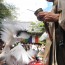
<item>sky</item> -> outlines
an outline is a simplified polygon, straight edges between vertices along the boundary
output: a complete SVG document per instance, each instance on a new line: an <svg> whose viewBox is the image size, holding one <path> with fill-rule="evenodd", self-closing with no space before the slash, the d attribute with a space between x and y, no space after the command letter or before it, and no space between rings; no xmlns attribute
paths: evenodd
<svg viewBox="0 0 65 65"><path fill-rule="evenodd" d="M52 3L49 3L45 0L5 0L4 2L15 6L17 8L16 11L18 14L15 16L17 16L17 20L23 21L27 22L25 21L34 21L32 22L37 21L37 19L35 15L34 16L34 11L35 11L40 8L41 8L45 11L51 11L52 5Z"/></svg>

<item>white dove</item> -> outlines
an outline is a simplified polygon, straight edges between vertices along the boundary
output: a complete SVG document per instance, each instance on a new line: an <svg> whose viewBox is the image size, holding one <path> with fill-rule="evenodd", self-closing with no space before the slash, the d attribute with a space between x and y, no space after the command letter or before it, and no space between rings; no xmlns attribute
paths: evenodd
<svg viewBox="0 0 65 65"><path fill-rule="evenodd" d="M1 54L0 55L0 59L2 59L6 57L6 53L7 55L10 50L10 46L17 42L21 41L21 39L27 39L31 36L29 34L25 32L21 32L22 33L18 36L17 37L17 32L21 30L22 31L23 31L23 29L21 25L20 26L16 20L16 24L15 21L9 20L4 20L6 21L2 21L2 30L4 31L1 31L1 38L4 42L5 46L4 49L3 49Z"/></svg>

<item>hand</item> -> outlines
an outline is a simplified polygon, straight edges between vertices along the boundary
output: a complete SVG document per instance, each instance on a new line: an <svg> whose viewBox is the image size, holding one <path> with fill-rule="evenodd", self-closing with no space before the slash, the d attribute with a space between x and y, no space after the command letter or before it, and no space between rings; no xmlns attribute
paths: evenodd
<svg viewBox="0 0 65 65"><path fill-rule="evenodd" d="M57 14L50 12L39 12L37 16L38 20L40 19L40 21L50 22L54 22L58 21L59 17L59 14Z"/></svg>
<svg viewBox="0 0 65 65"><path fill-rule="evenodd" d="M49 12L39 12L37 15L37 19L41 21L44 21L44 16Z"/></svg>
<svg viewBox="0 0 65 65"><path fill-rule="evenodd" d="M44 21L53 22L57 22L59 19L59 14L51 13L53 12L48 12L44 17Z"/></svg>

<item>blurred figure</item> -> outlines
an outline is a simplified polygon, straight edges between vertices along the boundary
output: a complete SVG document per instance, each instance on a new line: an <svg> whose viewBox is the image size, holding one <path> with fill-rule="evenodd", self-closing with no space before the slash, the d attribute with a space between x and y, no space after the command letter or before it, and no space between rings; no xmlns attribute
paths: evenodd
<svg viewBox="0 0 65 65"><path fill-rule="evenodd" d="M50 24L49 25L48 28L49 26L49 30L52 37L53 39L53 32L52 34L53 30L53 26L54 26L52 23L53 21L55 23L55 33L56 43L57 49L56 47L57 53L57 57L58 65L65 65L65 50L64 52L65 48L65 5L64 7L65 1L63 0L48 0L49 2L53 2L54 3L53 8L51 12L44 12L42 11L37 13L37 15L36 15L38 20L43 21L46 23ZM52 60L50 57L50 62Z"/></svg>

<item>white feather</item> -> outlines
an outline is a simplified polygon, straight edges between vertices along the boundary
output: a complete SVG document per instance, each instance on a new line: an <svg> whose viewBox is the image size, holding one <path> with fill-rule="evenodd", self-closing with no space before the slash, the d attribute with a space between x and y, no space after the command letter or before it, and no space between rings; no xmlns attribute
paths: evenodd
<svg viewBox="0 0 65 65"><path fill-rule="evenodd" d="M10 21L8 23L8 19L7 21L3 21L2 24L2 30L4 31L1 31L1 38L5 43L6 44L4 48L4 49L0 55L0 59L4 57L5 59L6 55L6 52L8 54L7 50L10 51L10 50L9 46L14 44L14 43L18 41L18 40L16 39L21 38L25 39L30 37L30 35L28 35L28 34L24 32L18 37L15 35L17 35L17 31L22 30L22 27L20 26L16 23L14 23ZM26 59L26 63L28 63L30 61ZM22 60L25 62L25 59ZM20 40L19 39L19 41L20 41ZM24 55L23 54L23 56L24 56ZM26 57L27 57L27 56L26 55ZM22 56L22 58L23 58L23 57Z"/></svg>
<svg viewBox="0 0 65 65"><path fill-rule="evenodd" d="M32 60L34 60L32 58L26 51L19 43L17 46L10 51L11 55L15 57L18 62L21 62L21 64L24 63L22 64L27 64Z"/></svg>
<svg viewBox="0 0 65 65"><path fill-rule="evenodd" d="M9 21L7 20L5 21L3 21L2 24L2 28L3 32L2 30L1 35L2 33L1 38L6 44L10 39L11 43L9 44L12 44L16 42L17 41L19 40L16 39L20 39L19 42L21 39L28 39L30 36L28 33L24 32L21 33L19 37L15 36L17 35L17 31L22 30L23 30L23 28L20 24L19 26L20 22L18 25L18 22L14 22L13 20L13 23L10 19Z"/></svg>

